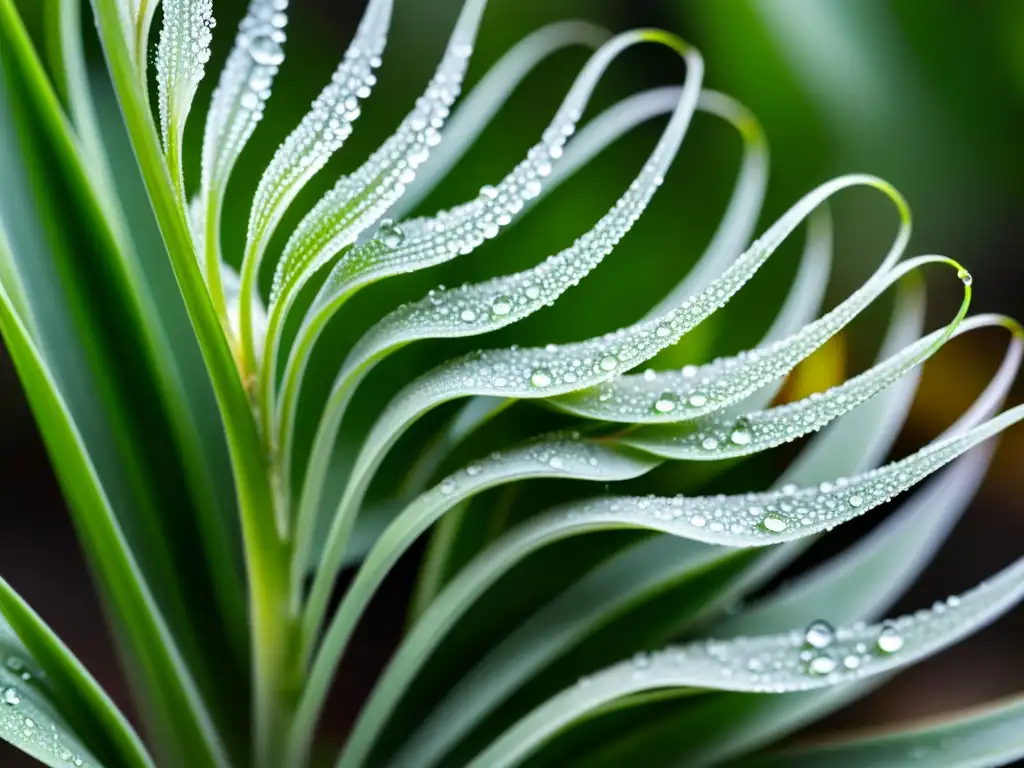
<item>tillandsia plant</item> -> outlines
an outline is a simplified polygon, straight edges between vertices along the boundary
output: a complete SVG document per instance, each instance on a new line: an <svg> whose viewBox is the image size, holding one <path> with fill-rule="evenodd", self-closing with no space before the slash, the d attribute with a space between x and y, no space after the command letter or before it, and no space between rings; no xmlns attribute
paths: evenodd
<svg viewBox="0 0 1024 768"><path fill-rule="evenodd" d="M288 0L251 0L207 109L198 174L187 169L186 128L216 33L213 0L92 0L91 9L125 127L165 249L145 248L107 154L116 137L101 129L87 78L79 0L46 0L47 62L43 63L11 0L0 0L4 166L0 252L0 329L47 446L121 655L145 740L57 636L5 582L0 582L0 736L49 766L199 767L617 765L901 765L918 758L930 766L997 765L1024 755L1024 700L1018 697L929 724L819 747L771 748L781 738L868 692L895 672L960 640L1014 607L1024 594L1024 559L980 585L911 616L878 621L941 545L987 469L992 437L1024 417L1024 405L1001 410L1024 350L1021 327L1005 316L966 316L972 286L968 271L944 256L902 258L910 236L909 210L895 189L874 176L843 176L812 190L752 242L767 179L767 148L760 126L741 104L702 86L703 62L697 50L669 33L645 29L612 36L589 24L568 21L540 30L510 51L455 109L484 11L485 0L466 0L436 71L410 113L361 166L339 178L292 229L284 224L301 191L344 144L376 82L392 14L390 0L371 0L334 76L271 159L253 195L243 251L224 248L222 223L229 178L264 111L285 52ZM689 275L636 324L581 342L475 351L407 376L365 430L349 426L359 391L386 357L412 342L478 336L510 325L550 305L595 269L635 224L669 172L696 111L724 120L742 137L743 154L732 198L710 245ZM356 293L376 282L468 256L522 218L544 196L617 139L657 117L668 117L656 145L625 192L590 229L528 270L454 288L438 287L419 301L379 308L344 354L325 342L331 321ZM519 83L550 53L580 44L594 51L526 159L460 206L409 217L467 150ZM882 465L914 395L917 368L953 337L991 326L1011 332L1005 362L973 406L942 436L906 458ZM664 370L643 367L731 301L790 235L806 221L807 237L797 274L762 342L748 352ZM338 751L324 710L333 685L353 695L341 661L369 604L398 562L431 527L404 636ZM899 213L897 236L873 275L841 303L818 317L830 265L832 236L825 201L853 186L881 192ZM892 287L897 295L875 366L808 397L778 398L780 382ZM620 54L641 44L678 54L681 85L641 92L582 122L594 92ZM738 599L758 592L824 532L874 509L928 478L924 486L848 550L737 609ZM731 495L700 494L723 468L803 437L792 461L769 490ZM947 325L925 334L920 269L934 265L960 276L964 303ZM694 469L696 489L683 496L646 495L653 470L673 462ZM513 513L515 490L535 485L530 508Z"/></svg>

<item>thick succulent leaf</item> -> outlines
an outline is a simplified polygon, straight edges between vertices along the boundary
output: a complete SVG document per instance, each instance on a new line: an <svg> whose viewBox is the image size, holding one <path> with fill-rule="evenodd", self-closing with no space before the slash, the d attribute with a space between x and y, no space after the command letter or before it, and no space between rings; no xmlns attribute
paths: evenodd
<svg viewBox="0 0 1024 768"><path fill-rule="evenodd" d="M212 30L216 23L213 15L212 0L167 0L163 3L164 17L156 57L159 118L163 143L172 177L178 189L183 209L186 203L182 162L182 155L185 125L199 84L205 74L205 66L211 55Z"/></svg>
<svg viewBox="0 0 1024 768"><path fill-rule="evenodd" d="M703 641L638 656L585 678L530 713L472 761L472 768L514 766L552 735L580 717L625 696L661 688L687 688L775 693L814 690L898 670L937 652L986 626L1018 603L1024 595L1024 558L970 591L916 614L873 625L858 624L835 631L816 627L779 634L720 641Z"/></svg>
<svg viewBox="0 0 1024 768"><path fill-rule="evenodd" d="M1016 697L1006 701L894 731L890 729L875 735L862 735L856 738L816 747L796 748L760 757L746 758L742 764L758 768L809 768L823 765L852 768L869 765L879 768L895 768L913 764L921 764L939 768L985 768L1009 764L1024 757L1024 698Z"/></svg>
<svg viewBox="0 0 1024 768"><path fill-rule="evenodd" d="M556 22L536 30L507 51L487 72L466 96L461 99L446 125L443 141L417 171L416 179L407 185L405 194L387 211L393 220L402 220L442 181L478 138L522 81L546 59L565 48L581 45L595 50L611 36L608 31L587 21L568 20Z"/></svg>
<svg viewBox="0 0 1024 768"><path fill-rule="evenodd" d="M5 678L0 695L0 715L7 740L24 749L19 736L31 742L39 739L53 747L47 758L61 761L49 765L98 765L99 761L88 758L88 751L74 746L80 742L101 758L103 764L153 768L154 764L138 736L99 685L50 629L14 591L0 578L0 676ZM52 724L41 718L47 711L58 719ZM73 733L63 724L64 720L73 726ZM35 723L29 726L25 718Z"/></svg>
<svg viewBox="0 0 1024 768"><path fill-rule="evenodd" d="M197 252L206 269L205 275L215 301L224 302L220 281L220 225L221 211L228 180L241 153L262 117L274 79L283 60L288 0L251 0L246 14L240 23L233 47L222 71L207 114L202 151L202 172L199 203L205 226L195 231Z"/></svg>
<svg viewBox="0 0 1024 768"><path fill-rule="evenodd" d="M300 701L292 734L292 761L305 753L338 663L356 625L370 599L391 568L423 532L455 505L490 488L528 478L555 478L600 481L614 481L637 477L651 469L658 462L631 451L583 439L576 435L557 435L541 439L505 453L497 453L480 462L471 464L416 499L388 527L365 559L334 615L316 653L306 687ZM310 642L315 639L326 605L318 606L320 596L313 594L309 604L319 608L304 615L304 637Z"/></svg>
<svg viewBox="0 0 1024 768"><path fill-rule="evenodd" d="M547 181L559 170L567 147L576 143L572 137L594 91L605 71L624 50L649 39L643 32L621 34L601 47L580 73L539 142L528 151L526 158L497 184L483 186L476 199L431 216L397 224L388 223L379 229L376 238L345 253L332 269L308 311L290 355L285 375L280 418L281 443L287 446L293 425L297 394L310 352L325 324L352 294L377 280L430 267L469 253L516 221L551 188ZM700 77L692 77L669 108L677 113L651 158L660 158L656 168L646 168L637 179L638 186L619 201L618 215L604 217L587 236L530 273L542 282L556 262L568 261L572 266L561 279L560 292L580 279L606 255L610 248L592 250L592 242L602 236L611 243L627 231L654 191L654 175L667 169L688 126L700 91ZM465 320L453 331L447 322L440 329L423 318L435 314L442 288L421 301L398 308L373 327L348 357L337 380L336 389L363 375L367 367L391 350L416 339L472 335L513 323L541 305L492 312L491 322L483 328ZM594 155L635 123L620 121L601 134L605 143L591 142L588 147ZM548 292L546 299L552 301L557 292Z"/></svg>
<svg viewBox="0 0 1024 768"><path fill-rule="evenodd" d="M249 307L257 293L256 288L260 265L267 246L285 212L305 185L341 147L352 131L354 121L360 116L360 103L369 96L377 80L373 70L380 66L391 18L393 0L370 0L355 35L331 80L314 101L310 110L277 150L259 183L250 214L242 271L244 304ZM246 315L241 326L245 329L251 320Z"/></svg>
<svg viewBox="0 0 1024 768"><path fill-rule="evenodd" d="M688 82L673 104L673 116L648 161L630 189L594 227L570 246L531 270L456 291L488 305L486 310L462 308L455 317L455 326L445 318L452 311L444 305L449 292L433 290L427 298L394 311L365 334L343 363L318 424L298 515L300 528L307 528L318 507L329 453L349 398L369 369L390 351L418 339L473 335L499 329L528 315L556 298L596 266L633 224L650 199L679 148L699 98L702 66L696 52L682 51L690 68ZM388 235L351 252L335 267L313 305L291 355L285 379L281 438L286 463L290 459L291 432L300 379L317 334L341 300L362 285L390 274L426 267L470 251L513 221L529 201L537 199L544 191L543 179L559 166L559 157L592 92L607 67L625 49L653 38L646 32L620 35L601 48L577 79L539 144L530 151L526 160L495 187L484 187L478 199L438 218L417 220L416 234L388 243ZM496 286L514 282L527 284L525 304L501 303L505 294ZM617 134L609 129L602 137L612 140ZM603 146L595 142L590 147L598 152Z"/></svg>
<svg viewBox="0 0 1024 768"><path fill-rule="evenodd" d="M5 291L0 288L0 328L9 353L25 389L72 512L95 577L115 609L116 619L133 663L133 670L147 692L147 714L168 760L200 766L227 766L227 757L197 689L117 523L81 439L47 367L12 308Z"/></svg>
<svg viewBox="0 0 1024 768"><path fill-rule="evenodd" d="M836 418L851 411L872 398L938 351L950 337L978 328L998 324L996 319L979 317L960 324L969 307L966 296L959 313L949 325L929 335L865 372L841 384L793 403L741 415L719 414L701 418L682 426L658 426L642 428L625 436L622 442L666 458L702 461L739 457L767 450L817 431ZM655 409L676 403L662 396L655 403Z"/></svg>

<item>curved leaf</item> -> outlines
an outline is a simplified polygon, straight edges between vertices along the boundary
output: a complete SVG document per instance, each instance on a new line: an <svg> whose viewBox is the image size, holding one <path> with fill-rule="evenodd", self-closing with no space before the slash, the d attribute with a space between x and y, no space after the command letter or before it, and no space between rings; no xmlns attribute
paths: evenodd
<svg viewBox="0 0 1024 768"><path fill-rule="evenodd" d="M469 763L472 768L515 766L555 732L583 715L624 696L660 688L675 687L777 693L818 689L903 668L939 651L997 619L1024 598L1024 559L1019 560L992 578L962 595L935 607L880 624L860 625L819 634L819 628L726 641L697 642L635 657L586 678L534 710Z"/></svg>

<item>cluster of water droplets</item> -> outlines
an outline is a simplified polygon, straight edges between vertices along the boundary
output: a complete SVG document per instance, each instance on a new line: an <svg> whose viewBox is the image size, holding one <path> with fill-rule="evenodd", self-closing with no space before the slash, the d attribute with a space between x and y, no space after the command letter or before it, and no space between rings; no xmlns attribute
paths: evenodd
<svg viewBox="0 0 1024 768"><path fill-rule="evenodd" d="M937 442L902 460L853 477L824 482L815 487L800 488L790 483L777 491L696 497L608 497L574 504L556 514L575 524L599 527L612 523L654 529L710 543L737 546L761 546L827 531L864 513L908 489L988 436L990 430L980 428L962 436Z"/></svg>
<svg viewBox="0 0 1024 768"><path fill-rule="evenodd" d="M690 424L679 426L653 426L635 432L624 438L627 443L669 458L695 460L718 459L748 455L792 441L817 430L864 403L889 386L932 353L943 332L938 331L913 344L872 369L842 384L792 403L739 416L723 415L702 418ZM679 402L671 391L662 394L653 406L655 410L669 412L678 407Z"/></svg>
<svg viewBox="0 0 1024 768"><path fill-rule="evenodd" d="M270 231L305 182L321 169L351 134L355 120L359 117L361 101L367 98L376 82L374 70L381 65L388 26L390 2L373 1L367 8L363 20L330 82L313 102L310 110L278 149L262 177L254 197L249 226L250 247L254 241L269 237Z"/></svg>
<svg viewBox="0 0 1024 768"><path fill-rule="evenodd" d="M272 84L284 59L283 45L286 38L288 0L252 0L239 28L234 45L213 95L207 119L203 155L203 184L208 189L225 185L231 169L262 117L265 105L270 96Z"/></svg>
<svg viewBox="0 0 1024 768"><path fill-rule="evenodd" d="M0 734L7 741L35 755L45 755L56 763L75 768L87 768L95 764L86 758L85 753L77 743L70 743L66 726L58 727L57 716L33 688L41 674L16 654L7 654L0 669Z"/></svg>
<svg viewBox="0 0 1024 768"><path fill-rule="evenodd" d="M164 20L156 56L158 83L158 102L162 133L165 149L173 140L179 140L198 85L205 73L205 66L211 54L212 31L216 24L212 9L212 0L180 0L180 2L164 2Z"/></svg>
<svg viewBox="0 0 1024 768"><path fill-rule="evenodd" d="M442 61L423 95L418 98L415 107L391 137L355 172L340 179L303 219L289 240L274 276L270 299L271 306L278 301L282 293L303 281L333 255L356 240L362 231L375 223L389 206L403 194L407 185L415 178L416 169L428 159L431 148L440 143L442 128L459 93L472 51L471 41L460 41L458 29Z"/></svg>
<svg viewBox="0 0 1024 768"><path fill-rule="evenodd" d="M713 413L736 403L775 379L786 375L850 322L893 283L910 269L902 268L890 271L883 268L835 309L796 332L765 347L746 351L702 365L686 365L680 369L660 372L649 370L641 374L620 377L553 400L556 406L576 414L603 420L636 423L668 423L686 421Z"/></svg>

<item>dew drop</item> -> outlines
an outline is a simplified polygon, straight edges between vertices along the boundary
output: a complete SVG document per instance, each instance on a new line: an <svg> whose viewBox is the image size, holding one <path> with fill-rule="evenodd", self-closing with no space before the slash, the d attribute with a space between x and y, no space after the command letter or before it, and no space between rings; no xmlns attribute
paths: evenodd
<svg viewBox="0 0 1024 768"><path fill-rule="evenodd" d="M900 650L903 646L905 641L894 626L888 625L883 627L876 641L876 644L879 650L885 653L894 653Z"/></svg>
<svg viewBox="0 0 1024 768"><path fill-rule="evenodd" d="M858 495L853 495L848 499L850 507L860 507L863 503L863 498Z"/></svg>
<svg viewBox="0 0 1024 768"><path fill-rule="evenodd" d="M512 299L504 295L493 298L491 305L491 310L494 315L501 316L509 314L512 309Z"/></svg>
<svg viewBox="0 0 1024 768"><path fill-rule="evenodd" d="M821 620L816 620L809 625L805 631L804 636L805 641L810 647L821 649L829 647L835 640L835 630L828 622Z"/></svg>
<svg viewBox="0 0 1024 768"><path fill-rule="evenodd" d="M2 694L3 703L9 706L15 706L19 704L21 699L16 689L9 687L4 690Z"/></svg>
<svg viewBox="0 0 1024 768"><path fill-rule="evenodd" d="M456 489L455 483L452 479L448 479L443 481L440 487L440 490L443 495L451 495Z"/></svg>
<svg viewBox="0 0 1024 768"><path fill-rule="evenodd" d="M965 286L971 286L973 283L973 278L970 272L965 269L961 268L958 271L958 276L959 278Z"/></svg>
<svg viewBox="0 0 1024 768"><path fill-rule="evenodd" d="M689 397L689 402L691 406L696 407L701 407L707 404L707 399L704 395L698 394L694 394Z"/></svg>
<svg viewBox="0 0 1024 768"><path fill-rule="evenodd" d="M748 445L751 441L751 435L744 422L738 422L734 431L730 434L730 439L733 444L740 446Z"/></svg>
<svg viewBox="0 0 1024 768"><path fill-rule="evenodd" d="M469 323L473 322L476 318L476 313L471 309L465 309L460 313L460 317L462 321Z"/></svg>
<svg viewBox="0 0 1024 768"><path fill-rule="evenodd" d="M618 364L618 362L616 358L612 356L607 356L601 359L600 364L601 369L605 371L611 371L615 369Z"/></svg>
<svg viewBox="0 0 1024 768"><path fill-rule="evenodd" d="M690 518L690 523L697 527L705 527L707 520L702 516L697 515Z"/></svg>
<svg viewBox="0 0 1024 768"><path fill-rule="evenodd" d="M813 658L809 663L808 668L811 673L817 675L827 675L834 671L837 665L835 660L829 656L821 655Z"/></svg>
<svg viewBox="0 0 1024 768"><path fill-rule="evenodd" d="M659 413L669 413L675 410L678 400L677 395L669 391L662 393L654 404L654 410Z"/></svg>
<svg viewBox="0 0 1024 768"><path fill-rule="evenodd" d="M261 35L256 37L249 43L248 50L250 55L255 63L264 66L278 66L284 62L284 54L280 45L268 35Z"/></svg>
<svg viewBox="0 0 1024 768"><path fill-rule="evenodd" d="M762 524L769 532L778 533L785 531L787 527L787 523L782 519L772 515L768 515L762 520Z"/></svg>
<svg viewBox="0 0 1024 768"><path fill-rule="evenodd" d="M383 242L385 246L391 249L398 248L404 240L404 233L401 227L396 223L390 219L385 219L381 221L377 231L376 237L379 241Z"/></svg>
<svg viewBox="0 0 1024 768"><path fill-rule="evenodd" d="M530 381L533 386L540 388L545 388L551 385L552 381L550 372L545 369L535 369L531 375Z"/></svg>
<svg viewBox="0 0 1024 768"><path fill-rule="evenodd" d="M702 442L702 447L706 450L711 451L717 449L718 445L718 440L712 437L707 437Z"/></svg>

